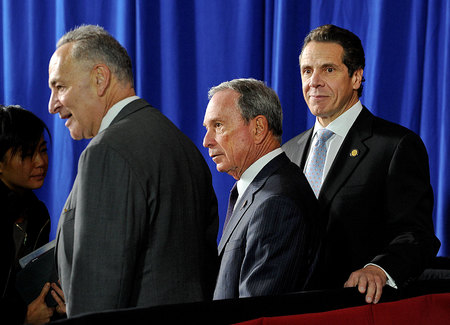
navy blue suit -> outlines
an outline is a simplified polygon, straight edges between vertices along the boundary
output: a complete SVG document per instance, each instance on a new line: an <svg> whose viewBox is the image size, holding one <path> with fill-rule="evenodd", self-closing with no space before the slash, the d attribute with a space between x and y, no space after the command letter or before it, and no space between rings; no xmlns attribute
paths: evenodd
<svg viewBox="0 0 450 325"><path fill-rule="evenodd" d="M243 194L235 209L231 218L224 231L219 244L219 254L221 263L214 295L214 299L224 299L253 296L274 295L303 290L308 278L312 261L315 255L318 242L315 214L317 201L305 177L298 166L290 162L286 155L282 153L269 162L258 174Z"/></svg>

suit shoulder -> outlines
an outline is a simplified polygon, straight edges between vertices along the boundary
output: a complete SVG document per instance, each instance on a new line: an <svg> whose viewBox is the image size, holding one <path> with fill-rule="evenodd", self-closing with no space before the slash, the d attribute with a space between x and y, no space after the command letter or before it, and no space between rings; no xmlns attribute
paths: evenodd
<svg viewBox="0 0 450 325"><path fill-rule="evenodd" d="M399 142L405 139L409 139L411 141L423 143L419 135L410 129L406 127L401 125L384 119L379 117L374 117L373 126L373 132L376 137L384 137L391 140L396 141L394 142Z"/></svg>
<svg viewBox="0 0 450 325"><path fill-rule="evenodd" d="M287 142L282 145L283 150L291 161L299 165L301 164L302 155L303 151L308 144L310 135L311 135L312 129L310 129L305 131L291 139Z"/></svg>
<svg viewBox="0 0 450 325"><path fill-rule="evenodd" d="M302 139L308 135L309 130L307 130L295 136L286 142L282 145L283 150L290 149L288 148L296 147L298 142Z"/></svg>
<svg viewBox="0 0 450 325"><path fill-rule="evenodd" d="M290 162L278 168L278 170L268 177L265 186L265 192L274 195L280 195L296 199L296 200L300 198L301 201L309 199L315 199L314 195L301 169L295 164Z"/></svg>

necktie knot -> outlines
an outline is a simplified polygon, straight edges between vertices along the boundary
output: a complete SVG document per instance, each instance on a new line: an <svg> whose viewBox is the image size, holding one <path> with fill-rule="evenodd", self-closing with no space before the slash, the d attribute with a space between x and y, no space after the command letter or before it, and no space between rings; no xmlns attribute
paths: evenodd
<svg viewBox="0 0 450 325"><path fill-rule="evenodd" d="M334 133L334 132L328 129L324 128L317 130L317 134L318 138L316 145L320 145L321 144L326 143L326 142Z"/></svg>

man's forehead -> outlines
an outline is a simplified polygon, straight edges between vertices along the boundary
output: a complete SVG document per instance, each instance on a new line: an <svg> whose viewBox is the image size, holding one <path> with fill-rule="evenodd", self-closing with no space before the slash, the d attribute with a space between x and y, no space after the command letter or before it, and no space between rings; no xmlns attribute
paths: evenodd
<svg viewBox="0 0 450 325"><path fill-rule="evenodd" d="M341 45L337 43L331 42L320 42L312 41L306 45L299 57L300 64L309 62L314 61L327 61L335 63L342 63L343 49Z"/></svg>
<svg viewBox="0 0 450 325"><path fill-rule="evenodd" d="M207 110L211 111L211 113L215 113L212 115L223 115L227 114L232 111L238 110L237 103L239 97L239 93L231 89L225 89L227 90L222 90L218 92L213 96L208 104Z"/></svg>
<svg viewBox="0 0 450 325"><path fill-rule="evenodd" d="M206 126L209 123L222 119L222 109L221 109L214 103L210 101L206 109L204 119L204 123L202 123Z"/></svg>
<svg viewBox="0 0 450 325"><path fill-rule="evenodd" d="M49 65L49 75L52 77L56 77L55 74L57 72L62 68L64 62L64 58L61 53L62 52L55 51L50 60Z"/></svg>
<svg viewBox="0 0 450 325"><path fill-rule="evenodd" d="M49 64L49 70L55 70L56 68L60 68L63 66L67 65L73 61L73 59L71 55L70 56L72 45L71 43L67 43L56 49L51 58Z"/></svg>

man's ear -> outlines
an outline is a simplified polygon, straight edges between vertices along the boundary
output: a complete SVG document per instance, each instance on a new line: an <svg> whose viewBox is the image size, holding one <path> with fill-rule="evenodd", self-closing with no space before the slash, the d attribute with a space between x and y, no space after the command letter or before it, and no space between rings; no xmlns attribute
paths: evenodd
<svg viewBox="0 0 450 325"><path fill-rule="evenodd" d="M266 117L262 115L258 115L253 119L254 125L253 132L254 130L254 139L256 144L260 144L265 138L268 132L268 123Z"/></svg>
<svg viewBox="0 0 450 325"><path fill-rule="evenodd" d="M105 94L106 91L109 86L111 78L111 72L109 68L104 64L98 64L94 66L93 71L93 75L95 84L97 88L97 94L100 98L101 97Z"/></svg>
<svg viewBox="0 0 450 325"><path fill-rule="evenodd" d="M358 89L359 89L362 83L363 75L363 69L361 68L354 72L352 77L353 81L353 89L357 90Z"/></svg>

